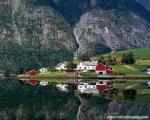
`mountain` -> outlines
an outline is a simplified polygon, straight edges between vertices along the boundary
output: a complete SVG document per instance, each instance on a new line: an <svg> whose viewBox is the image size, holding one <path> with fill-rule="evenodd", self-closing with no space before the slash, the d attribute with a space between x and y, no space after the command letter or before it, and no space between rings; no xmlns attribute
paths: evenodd
<svg viewBox="0 0 150 120"><path fill-rule="evenodd" d="M79 45L78 54L81 55L83 54L88 55L99 54L110 51L115 51L121 49L136 48L145 47L149 47L150 45L150 24L149 26L150 20L150 12L146 11L144 7L135 1L133 0L78 0L59 0L61 1L57 2L57 7L61 14L63 14L66 18L68 22L72 25L76 39Z"/></svg>
<svg viewBox="0 0 150 120"><path fill-rule="evenodd" d="M73 53L76 49L76 41L74 35L70 26L65 20L62 15L57 12L53 7L54 3L49 1L42 0L6 0L4 1L0 1L0 58L0 68L1 72L6 71L11 72L9 71L17 72L22 71L26 71L32 69L37 69L41 67L52 67L59 62L67 60L71 60L73 57Z"/></svg>
<svg viewBox="0 0 150 120"><path fill-rule="evenodd" d="M1 0L0 3L0 68L0 72L19 72L26 71L32 69L38 69L41 67L54 67L58 63L62 61L68 61L73 58L74 54L80 56L85 55L90 56L118 50L123 49L135 48L150 47L150 13L141 5L149 3L140 2L140 3L134 0L5 0Z"/></svg>

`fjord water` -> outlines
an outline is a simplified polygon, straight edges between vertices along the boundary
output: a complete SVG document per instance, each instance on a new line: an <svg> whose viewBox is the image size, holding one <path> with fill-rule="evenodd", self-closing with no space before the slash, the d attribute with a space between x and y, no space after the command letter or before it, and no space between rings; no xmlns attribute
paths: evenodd
<svg viewBox="0 0 150 120"><path fill-rule="evenodd" d="M32 86L23 82L23 81L11 79L2 79L4 80L0 80L0 120L59 120L57 119L66 120L76 120L78 116L78 120L104 120L108 117L106 116L115 115L122 115L126 116L127 115L131 116L135 115L144 116L149 116L150 114L150 104L143 104L131 103L115 101L108 100L95 96L91 96L75 95L74 93L70 92L62 92L56 89L55 84L51 84L47 86L44 87L37 84L37 85Z"/></svg>

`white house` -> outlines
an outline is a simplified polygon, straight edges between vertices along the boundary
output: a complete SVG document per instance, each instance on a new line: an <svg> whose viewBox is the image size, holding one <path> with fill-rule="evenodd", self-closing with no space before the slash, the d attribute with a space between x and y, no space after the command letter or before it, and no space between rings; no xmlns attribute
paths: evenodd
<svg viewBox="0 0 150 120"><path fill-rule="evenodd" d="M39 72L42 73L48 72L48 69L46 68L41 68L40 67Z"/></svg>
<svg viewBox="0 0 150 120"><path fill-rule="evenodd" d="M98 61L83 61L82 63L81 61L79 65L78 63L76 70L82 71L86 71L85 72L89 70L95 70L98 63Z"/></svg>
<svg viewBox="0 0 150 120"><path fill-rule="evenodd" d="M82 93L97 93L99 91L96 89L96 85L90 85L87 83L82 83L78 85L78 91L80 91Z"/></svg>
<svg viewBox="0 0 150 120"><path fill-rule="evenodd" d="M63 91L67 91L68 89L67 90L68 85L66 84L56 84L56 86L59 90Z"/></svg>
<svg viewBox="0 0 150 120"><path fill-rule="evenodd" d="M64 63L60 63L56 65L56 70L67 70L67 68L68 62L62 62Z"/></svg>
<svg viewBox="0 0 150 120"><path fill-rule="evenodd" d="M150 68L147 69L147 74L150 74Z"/></svg>

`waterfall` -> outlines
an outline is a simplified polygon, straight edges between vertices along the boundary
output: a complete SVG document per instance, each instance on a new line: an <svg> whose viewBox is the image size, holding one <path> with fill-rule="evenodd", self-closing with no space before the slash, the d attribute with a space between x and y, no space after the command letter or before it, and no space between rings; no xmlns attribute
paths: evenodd
<svg viewBox="0 0 150 120"><path fill-rule="evenodd" d="M79 39L77 35L76 30L74 28L74 33L77 45L77 49L74 53L74 59L76 59L78 57L80 48L80 44Z"/></svg>

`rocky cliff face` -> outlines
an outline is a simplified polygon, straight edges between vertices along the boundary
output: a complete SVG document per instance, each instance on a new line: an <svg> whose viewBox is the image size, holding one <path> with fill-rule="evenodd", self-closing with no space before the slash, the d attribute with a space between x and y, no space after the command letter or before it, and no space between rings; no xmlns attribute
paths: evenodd
<svg viewBox="0 0 150 120"><path fill-rule="evenodd" d="M150 26L148 22L142 18L133 13L130 13L123 11L112 10L106 11L100 9L96 9L86 13L81 17L79 23L77 23L74 29L74 32L78 41L80 45L79 52L81 54L86 54L87 52L90 54L99 54L100 50L104 50L102 46L108 47L113 51L121 49L141 47L149 47L150 41Z"/></svg>
<svg viewBox="0 0 150 120"><path fill-rule="evenodd" d="M133 0L104 0L106 1L100 0L87 0L83 1L75 0L70 0L66 2L63 0L59 1L61 2L57 2L57 6L59 10L67 19L72 25L74 29L74 33L76 37L77 41L80 46L79 50L79 55L84 54L92 54L90 55L103 53L105 51L107 52L111 50L116 51L114 50L140 47L149 47L148 43L150 42L149 37L150 25L149 27L150 18L150 14L139 4Z"/></svg>

